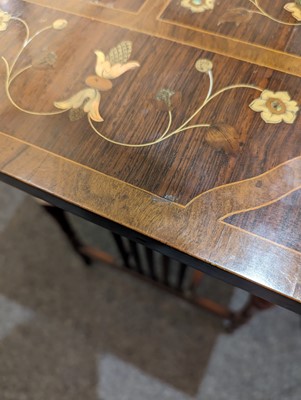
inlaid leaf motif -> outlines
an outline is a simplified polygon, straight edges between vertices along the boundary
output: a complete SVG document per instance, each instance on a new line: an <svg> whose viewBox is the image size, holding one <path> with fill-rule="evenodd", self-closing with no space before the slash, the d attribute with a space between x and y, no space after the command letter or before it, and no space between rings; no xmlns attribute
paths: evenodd
<svg viewBox="0 0 301 400"><path fill-rule="evenodd" d="M76 108L72 108L70 109L68 115L69 113L69 120L72 122L82 119L86 114L84 110L84 107L89 100L87 98L80 107Z"/></svg>
<svg viewBox="0 0 301 400"><path fill-rule="evenodd" d="M78 108L69 110L69 117L70 121L74 122L75 121L82 119L86 114L83 109L82 107L80 108Z"/></svg>
<svg viewBox="0 0 301 400"><path fill-rule="evenodd" d="M218 22L218 26L219 26L224 23L230 22L231 23L235 23L236 26L238 26L243 22L247 22L251 19L252 15L252 13L250 10L240 7L236 8L234 8L226 11L223 15L219 20Z"/></svg>
<svg viewBox="0 0 301 400"><path fill-rule="evenodd" d="M179 92L175 92L169 89L164 88L159 91L156 95L156 108L162 111L170 111L178 106L181 102L181 93Z"/></svg>
<svg viewBox="0 0 301 400"><path fill-rule="evenodd" d="M55 52L51 51L50 52L46 51L42 51L40 55L32 61L32 66L36 69L45 69L52 68L54 67L57 60L57 56Z"/></svg>
<svg viewBox="0 0 301 400"><path fill-rule="evenodd" d="M108 55L107 58L111 64L111 65L118 64L126 64L129 59L131 55L132 49L132 42L128 41L124 41L120 43L115 47L110 50Z"/></svg>
<svg viewBox="0 0 301 400"><path fill-rule="evenodd" d="M175 93L175 92L169 89L162 89L157 93L156 98L159 101L163 101L170 109L171 103L171 98Z"/></svg>
<svg viewBox="0 0 301 400"><path fill-rule="evenodd" d="M236 155L240 150L240 135L233 126L226 124L219 124L213 125L209 127L205 137L206 142L212 147L219 151L223 151L225 153L229 155Z"/></svg>

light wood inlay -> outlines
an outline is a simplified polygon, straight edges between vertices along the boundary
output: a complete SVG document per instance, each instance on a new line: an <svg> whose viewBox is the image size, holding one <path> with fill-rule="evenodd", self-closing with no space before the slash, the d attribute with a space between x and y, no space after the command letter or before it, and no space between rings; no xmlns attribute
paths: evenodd
<svg viewBox="0 0 301 400"><path fill-rule="evenodd" d="M301 201L300 194L300 189L292 189L289 193L284 195L278 200L267 204L258 208L236 213L229 217L223 219L223 222L232 225L236 228L241 229L275 243L286 248L301 253L300 220Z"/></svg>

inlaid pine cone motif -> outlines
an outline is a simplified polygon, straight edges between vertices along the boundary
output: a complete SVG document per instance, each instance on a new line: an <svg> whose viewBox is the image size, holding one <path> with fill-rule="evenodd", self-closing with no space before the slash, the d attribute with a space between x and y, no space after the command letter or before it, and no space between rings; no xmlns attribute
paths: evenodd
<svg viewBox="0 0 301 400"><path fill-rule="evenodd" d="M132 42L128 41L123 41L109 51L109 53L106 57L111 64L111 65L118 64L126 64L129 59L131 55L132 51Z"/></svg>

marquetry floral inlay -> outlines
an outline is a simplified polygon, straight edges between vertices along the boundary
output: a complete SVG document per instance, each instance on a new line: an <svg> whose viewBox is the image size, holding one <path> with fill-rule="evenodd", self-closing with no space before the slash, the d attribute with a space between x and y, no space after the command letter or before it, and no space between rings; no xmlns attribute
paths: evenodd
<svg viewBox="0 0 301 400"><path fill-rule="evenodd" d="M100 91L109 91L113 86L111 80L120 76L130 70L141 66L138 62L134 61L128 62L132 51L132 43L128 41L125 41L112 48L107 56L100 50L95 50L96 60L96 64L95 69L96 75L88 76L85 82L89 88L84 89L79 92L68 99L63 101L58 101L54 103L55 107L64 110L69 110L69 116L71 120L76 120L82 117L87 112L90 119L96 122L102 122L103 119L99 113L99 108L101 97ZM78 110L77 112L73 110Z"/></svg>
<svg viewBox="0 0 301 400"><path fill-rule="evenodd" d="M293 2L289 2L291 3L287 3L284 7L285 10L289 11L292 15L297 21L301 21L301 3Z"/></svg>
<svg viewBox="0 0 301 400"><path fill-rule="evenodd" d="M1 10L0 11L0 31L5 31L7 28L8 22L10 21L11 17L12 16L8 13Z"/></svg>
<svg viewBox="0 0 301 400"><path fill-rule="evenodd" d="M58 30L62 30L67 27L68 22L64 19L57 19L59 20L55 20L52 25L53 29Z"/></svg>
<svg viewBox="0 0 301 400"><path fill-rule="evenodd" d="M243 22L247 23L251 19L251 15L258 14L270 19L275 22L280 24L292 26L301 24L294 22L286 22L276 18L262 7L259 0L245 0L246 3L252 4L255 9L247 8L243 6L239 7L226 9L225 11L218 21L218 25L225 23L235 23L237 27ZM208 10L213 10L215 6L215 0L182 0L181 5L182 7L190 9L191 12L196 13L201 13ZM297 21L301 21L301 7L300 0L296 0L294 2L287 3L284 7L284 9L292 13L292 15Z"/></svg>
<svg viewBox="0 0 301 400"><path fill-rule="evenodd" d="M69 117L71 121L77 120L83 117L86 112L92 121L100 122L104 120L99 113L99 108L101 96L98 90L93 88L87 88L80 91L67 100L53 103L55 106L60 109L69 111Z"/></svg>
<svg viewBox="0 0 301 400"><path fill-rule="evenodd" d="M161 106L163 110L172 110L173 108L173 97L175 94L175 92L169 89L163 88L165 89L161 89L156 95L156 100L160 103L158 104L162 103L162 106Z"/></svg>
<svg viewBox="0 0 301 400"><path fill-rule="evenodd" d="M195 62L195 67L199 72L206 73L213 69L213 65L211 61L206 59L200 59Z"/></svg>
<svg viewBox="0 0 301 400"><path fill-rule="evenodd" d="M267 123L279 123L283 121L289 124L291 124L295 121L299 108L296 101L290 99L290 95L286 92L273 92L268 90L264 90L259 98L254 100L250 105L251 109L256 112L260 112L263 120Z"/></svg>
<svg viewBox="0 0 301 400"><path fill-rule="evenodd" d="M57 56L55 52L51 51L43 50L38 56L32 60L32 64L33 68L39 69L43 69L54 68L55 64L57 60Z"/></svg>
<svg viewBox="0 0 301 400"><path fill-rule="evenodd" d="M233 127L222 121L213 121L212 124L206 123L191 123L194 119L202 114L202 110L215 99L224 93L240 89L257 91L261 92L260 97L252 101L249 107L256 112L260 112L264 122L273 124L283 122L291 124L295 121L299 107L296 101L292 100L287 92L273 92L251 84L238 84L227 86L213 92L214 80L213 76L214 66L211 60L201 58L191 62L191 68L203 75L207 76L209 84L206 95L203 89L200 104L179 126L172 129L174 116L185 94L178 91L174 87L161 88L154 96L150 103L155 103L158 110L166 113L166 129L162 132L153 132L155 139L151 141L138 143L125 143L112 139L100 131L99 124L105 121L99 110L103 93L113 90L110 97L114 96L113 81L124 74L139 67L139 62L130 60L133 44L129 41L124 41L116 45L106 54L101 50L96 50L95 73L85 77L85 87L65 99L57 101L53 104L58 110L49 112L37 112L25 109L18 105L11 95L10 88L13 82L24 72L33 68L47 68L54 67L57 57L55 53L50 51L43 52L27 66L17 69L18 62L27 46L39 35L51 29L59 31L67 27L68 23L65 19L57 19L53 23L30 36L30 28L23 19L12 16L0 9L0 29L5 30L9 21L23 24L25 28L25 37L22 47L10 65L6 58L1 56L6 68L5 92L12 105L20 111L32 115L42 115L47 116L60 114L68 112L70 121L76 121L85 116L92 130L103 139L111 143L127 147L146 147L160 143L184 132L193 131L194 134L203 134L206 143L217 151L222 151L230 156L235 156L240 150L242 144L239 132ZM102 101L110 101L108 96Z"/></svg>
<svg viewBox="0 0 301 400"><path fill-rule="evenodd" d="M208 10L212 10L214 8L215 0L182 0L181 3L182 7L189 8L192 12L196 13L200 13Z"/></svg>

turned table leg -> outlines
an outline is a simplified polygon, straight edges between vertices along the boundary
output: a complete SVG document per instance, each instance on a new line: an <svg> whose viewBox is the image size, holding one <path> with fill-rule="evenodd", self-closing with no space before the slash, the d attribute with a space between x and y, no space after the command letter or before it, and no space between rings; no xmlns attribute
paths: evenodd
<svg viewBox="0 0 301 400"><path fill-rule="evenodd" d="M75 251L82 259L87 266L91 265L93 261L91 257L84 252L85 246L81 241L76 234L69 221L64 211L57 207L50 205L43 205L42 206L45 211L55 220L60 227L64 233L69 242Z"/></svg>

